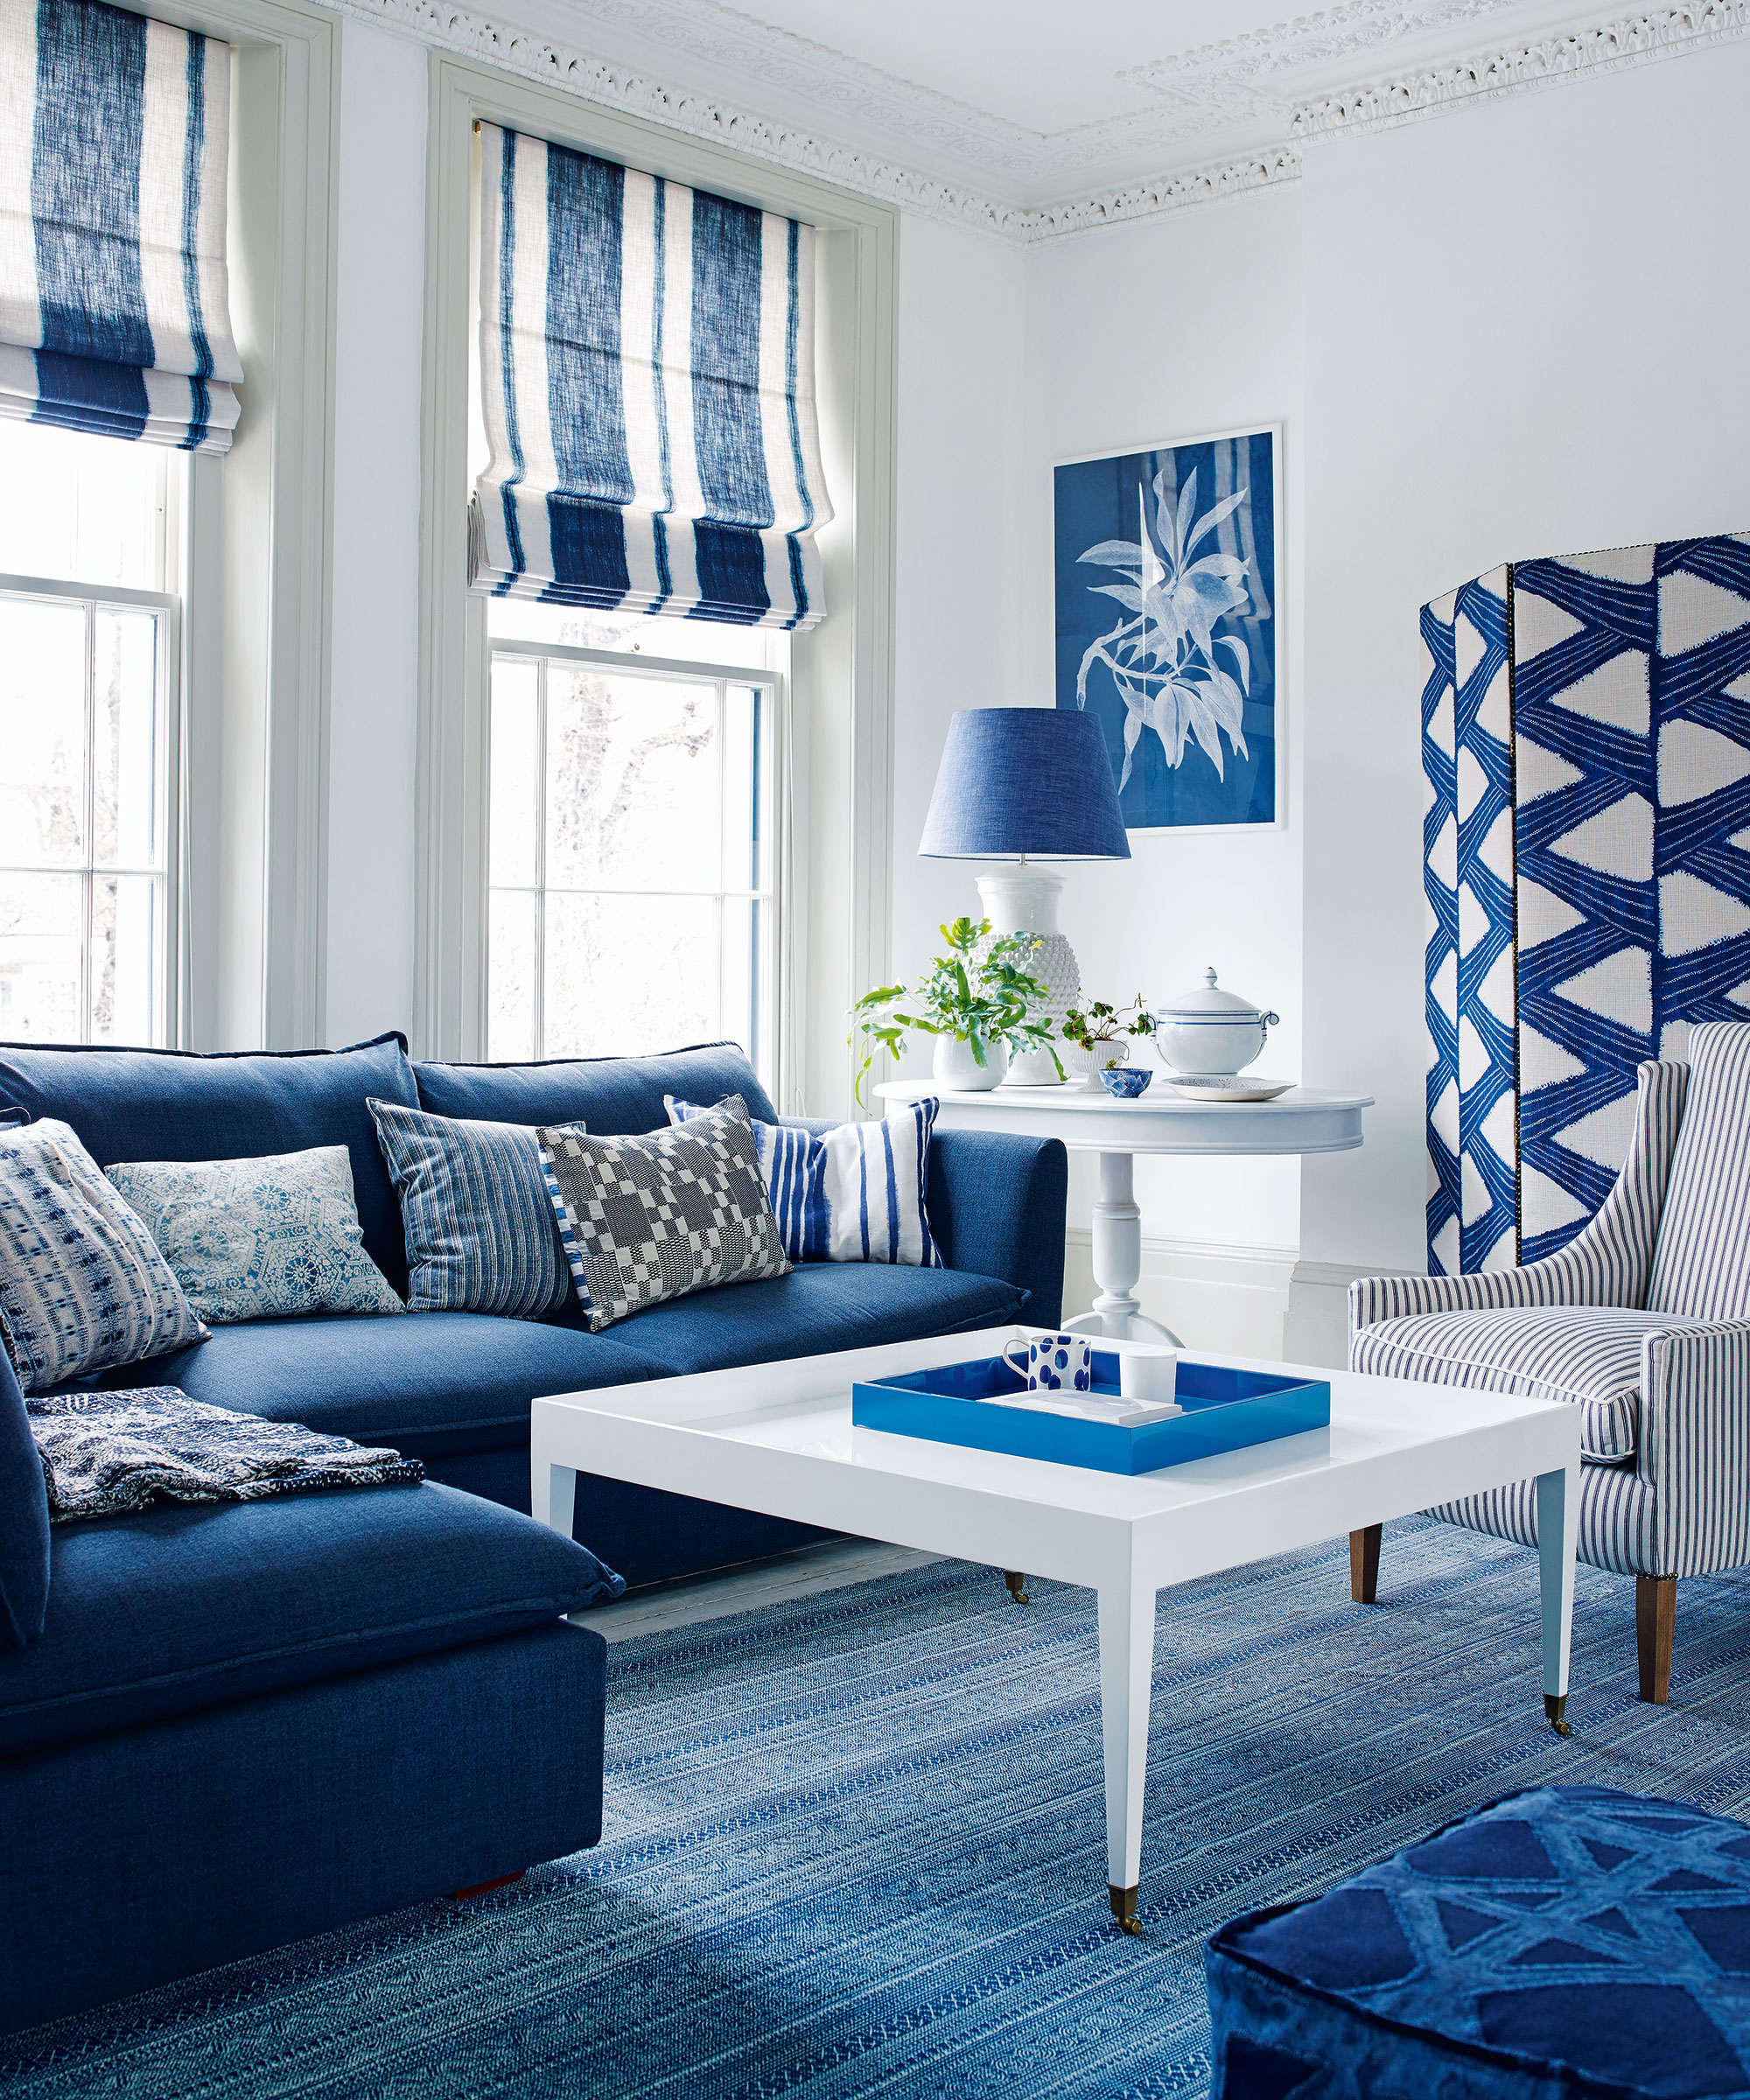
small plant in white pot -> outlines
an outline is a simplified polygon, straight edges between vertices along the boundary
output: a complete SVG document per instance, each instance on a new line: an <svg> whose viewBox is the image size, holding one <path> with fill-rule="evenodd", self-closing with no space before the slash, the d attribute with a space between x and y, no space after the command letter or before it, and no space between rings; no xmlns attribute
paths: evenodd
<svg viewBox="0 0 1750 2100"><path fill-rule="evenodd" d="M911 1030L935 1038L932 1076L944 1089L987 1090L1002 1082L1013 1049L1043 1049L1051 1054L1060 1074L1063 1068L1053 1047L1053 992L1025 969L1037 938L1027 933L990 938L990 921L962 917L939 928L948 952L934 958L914 989L898 984L877 988L858 999L851 1010L854 1042L860 1033L865 1053L857 1079L857 1097L864 1106L863 1084L878 1053L885 1048L897 1059L904 1055Z"/></svg>
<svg viewBox="0 0 1750 2100"><path fill-rule="evenodd" d="M1130 1004L1116 1009L1104 1001L1093 1001L1086 1012L1071 1008L1061 1025L1062 1036L1082 1054L1077 1067L1087 1086L1095 1085L1095 1075L1101 1068L1113 1069L1127 1062L1131 1051L1127 1037L1149 1037L1156 1032L1154 1019L1144 1008L1140 992Z"/></svg>

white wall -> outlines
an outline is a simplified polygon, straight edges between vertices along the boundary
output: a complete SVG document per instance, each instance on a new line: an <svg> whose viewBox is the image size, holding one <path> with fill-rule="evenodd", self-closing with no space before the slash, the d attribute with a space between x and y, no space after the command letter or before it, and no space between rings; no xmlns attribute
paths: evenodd
<svg viewBox="0 0 1750 2100"><path fill-rule="evenodd" d="M1166 831L1131 832L1131 861L1069 868L1060 920L1079 954L1085 992L1119 1003L1142 991L1153 1000L1195 983L1212 963L1225 985L1283 1017L1260 1068L1295 1077L1301 1065L1300 899L1301 813L1300 660L1304 413L1300 314L1300 196L1286 186L1215 207L1168 216L1035 249L1028 257L1022 700L1053 704L1054 665L1052 525L1053 463L1234 429L1281 423L1285 527L1279 573L1286 809L1278 827L1180 836ZM1231 1289L1243 1294L1245 1344L1267 1354L1278 1348L1284 1270L1242 1262L1228 1285L1184 1254L1185 1243L1291 1250L1298 1241L1298 1162L1278 1160L1138 1162L1137 1187L1151 1250L1140 1295L1190 1340L1212 1347ZM1095 1188L1091 1158L1073 1163L1071 1226L1087 1225Z"/></svg>
<svg viewBox="0 0 1750 2100"><path fill-rule="evenodd" d="M979 908L973 869L961 863L920 859L916 851L950 715L962 708L1019 704L1024 676L1020 520L1024 494L1021 445L1025 255L993 237L925 220L907 219L900 228L896 486L895 770L893 817L892 949L894 977L911 980L939 947L938 925ZM909 1059L907 1068L928 1067L928 1040Z"/></svg>
<svg viewBox="0 0 1750 2100"><path fill-rule="evenodd" d="M1306 1075L1312 1083L1364 1088L1377 1096L1364 1150L1306 1166L1301 1252L1310 1263L1361 1269L1424 1266L1422 816L1416 613L1421 603L1501 561L1750 527L1750 425L1743 374L1750 316L1741 201L1750 192L1750 45L1731 45L1312 150L1305 176L1307 445L1306 454ZM1304 1346L1339 1347L1340 1297L1330 1277L1305 1296Z"/></svg>
<svg viewBox="0 0 1750 2100"><path fill-rule="evenodd" d="M416 741L420 437L428 54L422 46L349 19L344 24L339 158L332 684L330 715L326 1040L336 1046L410 1024L414 1004L414 793Z"/></svg>

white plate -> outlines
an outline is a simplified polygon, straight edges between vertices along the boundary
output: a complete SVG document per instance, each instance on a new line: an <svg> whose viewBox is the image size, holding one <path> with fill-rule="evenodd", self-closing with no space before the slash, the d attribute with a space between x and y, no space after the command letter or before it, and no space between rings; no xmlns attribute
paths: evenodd
<svg viewBox="0 0 1750 2100"><path fill-rule="evenodd" d="M1252 1102L1270 1101L1292 1089L1297 1082L1276 1082L1256 1075L1209 1075L1176 1074L1169 1073L1163 1075L1176 1092L1192 1099L1213 1102Z"/></svg>

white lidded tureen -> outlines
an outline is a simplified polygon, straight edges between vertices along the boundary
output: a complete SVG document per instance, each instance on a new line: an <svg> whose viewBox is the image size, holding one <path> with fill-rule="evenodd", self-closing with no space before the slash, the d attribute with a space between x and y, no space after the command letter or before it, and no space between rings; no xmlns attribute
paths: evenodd
<svg viewBox="0 0 1750 2100"><path fill-rule="evenodd" d="M1269 1027L1278 1024L1278 1015L1264 1011L1218 987L1214 968L1207 969L1202 984L1173 997L1155 1010L1155 1044L1165 1065L1186 1074L1228 1075L1239 1073L1262 1053Z"/></svg>

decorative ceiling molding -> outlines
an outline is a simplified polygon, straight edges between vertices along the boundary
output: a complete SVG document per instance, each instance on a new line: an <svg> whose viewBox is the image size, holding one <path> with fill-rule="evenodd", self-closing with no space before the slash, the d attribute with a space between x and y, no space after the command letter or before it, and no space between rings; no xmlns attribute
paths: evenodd
<svg viewBox="0 0 1750 2100"><path fill-rule="evenodd" d="M1509 92L1572 79L1742 34L1750 29L1750 0L1690 0L1624 20L1362 85L1293 106L1259 84L1284 67L1376 46L1382 39L1489 13L1514 0L1347 0L1320 13L1136 68L1129 79L1180 104L1172 122L1180 138L1268 107L1281 139L1255 151L1030 207L979 193L976 188L819 137L810 130L738 108L715 95L668 87L632 66L589 56L438 0L324 0L338 10L555 88L920 214L1024 244L1052 241L1298 180L1300 143L1352 130L1374 130ZM1030 131L707 0L592 0L593 10L643 28L673 20L690 57L729 56L705 37L686 43L686 24L744 25L784 53L791 77L817 74L829 58L886 85L890 107L910 108L909 126L922 142L997 158L1100 135L1102 148L1153 119L1145 112L1049 135ZM783 72L770 55L757 63L777 83Z"/></svg>
<svg viewBox="0 0 1750 2100"><path fill-rule="evenodd" d="M1492 99L1519 89L1570 80L1639 60L1669 56L1745 33L1750 27L1750 0L1688 0L1688 4L1658 9L1595 28L1561 35L1348 89L1295 109L1292 134L1299 140L1349 130L1376 130L1478 99Z"/></svg>

